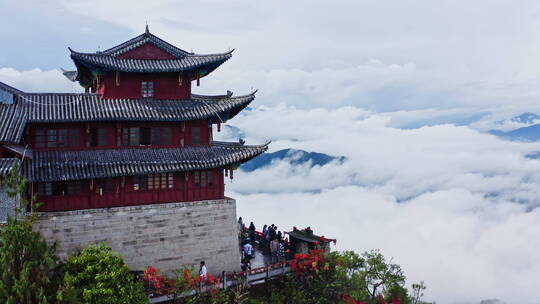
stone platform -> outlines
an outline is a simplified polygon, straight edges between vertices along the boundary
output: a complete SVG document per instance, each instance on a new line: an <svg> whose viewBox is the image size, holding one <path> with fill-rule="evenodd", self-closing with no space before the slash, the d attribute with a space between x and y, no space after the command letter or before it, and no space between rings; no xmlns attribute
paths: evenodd
<svg viewBox="0 0 540 304"><path fill-rule="evenodd" d="M35 226L36 231L40 231L44 238L51 242L58 241L58 254L63 259L69 254L80 250L89 244L94 243L106 242L112 249L121 254L131 270L144 270L149 264L167 273L179 268L193 266L198 270L199 261L204 260L210 274L221 274L221 271L239 271L240 257L238 239L238 227L236 219L236 203L234 199L226 199L189 202L159 204L59 212L46 212L38 213L38 220Z"/></svg>

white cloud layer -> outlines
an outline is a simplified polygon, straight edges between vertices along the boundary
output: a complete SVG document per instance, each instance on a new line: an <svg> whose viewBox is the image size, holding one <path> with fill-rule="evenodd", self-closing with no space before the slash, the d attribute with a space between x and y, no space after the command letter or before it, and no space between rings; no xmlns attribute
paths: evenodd
<svg viewBox="0 0 540 304"><path fill-rule="evenodd" d="M207 79L203 79L204 92L223 92L227 89L243 93L252 86L261 89L260 96L266 105L286 103L304 107L314 106L331 108L344 105L358 106L377 111L394 111L431 108L436 109L461 108L518 112L531 107L537 109L540 58L538 52L540 37L537 32L539 22L540 2L529 0L515 2L502 0L456 1L451 0L433 1L407 0L403 1L359 0L339 1L285 1L255 2L246 0L218 1L213 0L189 1L156 0L151 3L145 2L96 0L91 2L78 0L59 0L60 4L73 13L117 24L132 30L134 34L143 32L145 21L150 24L150 30L175 44L197 52L206 53L236 48L233 58Z"/></svg>
<svg viewBox="0 0 540 304"><path fill-rule="evenodd" d="M60 70L53 70L43 71L39 69L35 69L24 71L20 71L13 68L4 67L0 67L0 81L5 83L20 90L28 92L57 92L74 93L82 91L81 87L76 83L71 82L63 76Z"/></svg>
<svg viewBox="0 0 540 304"><path fill-rule="evenodd" d="M268 168L247 173L238 170L232 183L227 186L228 193L237 199L239 214L261 226L274 223L282 229L311 226L324 235L339 239L337 248L361 251L378 247L403 266L411 282L423 280L428 284L428 298L439 303L479 303L481 299L498 298L509 303L537 303L540 298L537 288L540 263L536 253L540 250L540 208L540 161L525 159L524 154L540 150L540 144L507 142L490 135L480 133L468 127L448 124L407 130L390 127L392 118L383 114L374 114L358 108L346 107L333 110L318 109L304 110L282 106L256 108L235 118L230 124L244 131L248 144L273 139L271 150L277 150L289 147L347 157L345 164L332 163L322 167L291 167L287 162L277 162ZM220 133L221 138L230 139L230 133Z"/></svg>

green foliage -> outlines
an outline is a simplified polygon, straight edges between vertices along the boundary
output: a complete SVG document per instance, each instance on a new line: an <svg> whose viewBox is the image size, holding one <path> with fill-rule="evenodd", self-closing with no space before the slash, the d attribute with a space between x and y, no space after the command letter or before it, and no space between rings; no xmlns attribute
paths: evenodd
<svg viewBox="0 0 540 304"><path fill-rule="evenodd" d="M27 181L19 175L19 167L16 163L5 177L0 180L0 191L4 192L11 197L19 197L21 205L16 209L19 218L8 218L7 224L0 229L0 302L5 303L54 303L56 290L61 277L60 268L57 263L57 258L55 254L55 246L49 246L43 239L39 233L33 231L32 226L36 218L24 216L27 201L23 198Z"/></svg>
<svg viewBox="0 0 540 304"><path fill-rule="evenodd" d="M0 232L0 303L50 303L54 302L55 292L57 285L57 266L54 246L48 246L42 238L40 234L32 231L32 222L28 220L20 220L9 218L6 226Z"/></svg>
<svg viewBox="0 0 540 304"><path fill-rule="evenodd" d="M73 294L76 294L81 303L125 304L140 303L148 303L142 284L135 281L128 268L121 257L104 244L98 245L91 245L84 249L80 254L69 257L65 266L65 276L62 284L62 288L59 292L59 298L66 299L71 298Z"/></svg>
<svg viewBox="0 0 540 304"><path fill-rule="evenodd" d="M362 253L363 267L357 270L354 275L358 276L360 285L356 286L365 289L370 299L375 299L379 293L386 297L384 298L398 297L401 303L405 303L408 298L407 292L404 286L406 278L400 266L391 261L387 262L384 256L377 249Z"/></svg>
<svg viewBox="0 0 540 304"><path fill-rule="evenodd" d="M386 259L378 250L365 252L361 255L351 251L340 253L333 252L325 256L314 258L313 253L308 256L309 264L315 262L310 268L295 267L296 273L287 275L283 281L283 286L279 292L288 303L302 304L307 303L335 303L343 299L345 303L357 303L361 302L369 304L379 303L384 300L388 302L396 299L402 304L412 303L406 288L404 287L406 279L400 266Z"/></svg>
<svg viewBox="0 0 540 304"><path fill-rule="evenodd" d="M0 188L3 188L7 195L13 197L24 192L27 184L27 180L22 177L19 173L19 164L15 163L7 175L0 178Z"/></svg>

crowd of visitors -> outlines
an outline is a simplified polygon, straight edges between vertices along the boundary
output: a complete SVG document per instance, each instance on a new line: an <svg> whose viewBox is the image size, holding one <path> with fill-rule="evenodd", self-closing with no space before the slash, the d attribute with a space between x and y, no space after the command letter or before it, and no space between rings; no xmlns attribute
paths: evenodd
<svg viewBox="0 0 540 304"><path fill-rule="evenodd" d="M271 256L271 261L276 262L287 258L287 257L290 252L289 243L287 239L285 239L284 234L280 231L276 225L272 224L269 226L265 224L260 233L256 231L255 223L251 222L247 228L242 219L241 216L238 221L242 252L241 267L243 271L251 269L251 264L250 260L254 258L254 246Z"/></svg>

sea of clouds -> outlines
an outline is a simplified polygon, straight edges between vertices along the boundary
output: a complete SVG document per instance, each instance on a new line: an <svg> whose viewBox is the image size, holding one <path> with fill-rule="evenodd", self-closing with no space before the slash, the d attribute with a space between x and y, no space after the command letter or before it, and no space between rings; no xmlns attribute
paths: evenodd
<svg viewBox="0 0 540 304"><path fill-rule="evenodd" d="M392 114L377 114L353 107L343 107L332 110L320 109L303 110L285 106L255 108L236 117L230 124L242 130L248 143L263 143L271 139L270 151L292 148L348 157L344 164L337 162L322 166L291 166L287 161L277 161L272 166L247 173L238 170L233 181L227 183L227 194L237 199L239 214L249 221L253 220L260 230L263 224L275 224L282 229L311 226L319 234L338 239L336 249L362 251L377 248L403 267L410 283L424 280L428 286L427 299L443 303L478 303L483 299L497 298L510 303L536 303L538 299L538 277L540 262L537 253L540 249L540 161L528 159L523 156L540 148L540 143L508 142L466 126L446 124L409 129L391 127ZM219 133L219 138L233 140L235 133Z"/></svg>

